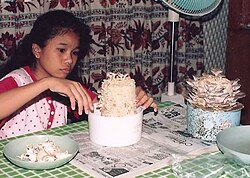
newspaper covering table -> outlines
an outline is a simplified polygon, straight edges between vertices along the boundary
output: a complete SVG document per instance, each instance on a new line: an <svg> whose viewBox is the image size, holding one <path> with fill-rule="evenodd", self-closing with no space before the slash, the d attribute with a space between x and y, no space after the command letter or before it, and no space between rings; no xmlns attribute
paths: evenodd
<svg viewBox="0 0 250 178"><path fill-rule="evenodd" d="M88 131L71 135L72 138L78 142L79 146L79 152L75 158L71 163L95 177L105 177L109 178L116 177L122 178L123 177L133 177L158 168L171 164L174 158L173 155L177 155L183 159L194 157L209 152L218 151L215 143L207 142L194 138L186 132L186 108L178 104L167 104L159 109L157 116L152 112L145 114L143 118L143 129L141 141L133 145L124 147L107 147L98 145L90 141Z"/></svg>

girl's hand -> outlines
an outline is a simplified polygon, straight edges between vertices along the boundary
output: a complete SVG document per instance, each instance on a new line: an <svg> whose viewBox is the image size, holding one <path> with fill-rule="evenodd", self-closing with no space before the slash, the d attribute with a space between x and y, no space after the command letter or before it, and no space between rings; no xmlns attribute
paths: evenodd
<svg viewBox="0 0 250 178"><path fill-rule="evenodd" d="M158 110L158 107L156 103L155 104L153 98L148 95L141 87L136 87L136 92L137 106L141 106L145 109L149 107L153 107L155 112L159 111Z"/></svg>
<svg viewBox="0 0 250 178"><path fill-rule="evenodd" d="M93 110L93 103L90 97L86 91L82 86L80 83L73 81L65 79L56 78L52 77L48 77L50 78L47 78L48 82L48 89L52 91L52 92L56 92L60 94L61 95L66 96L69 98L71 105L72 110L75 110L77 103L78 107L79 111L78 110L79 115L82 115L83 109L83 107L86 114L91 110Z"/></svg>

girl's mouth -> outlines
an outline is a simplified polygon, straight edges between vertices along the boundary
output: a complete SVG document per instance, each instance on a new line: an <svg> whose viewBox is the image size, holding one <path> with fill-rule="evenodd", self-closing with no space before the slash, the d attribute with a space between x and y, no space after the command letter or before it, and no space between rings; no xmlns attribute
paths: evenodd
<svg viewBox="0 0 250 178"><path fill-rule="evenodd" d="M60 70L62 71L62 72L66 74L69 74L71 72L70 68L64 68Z"/></svg>

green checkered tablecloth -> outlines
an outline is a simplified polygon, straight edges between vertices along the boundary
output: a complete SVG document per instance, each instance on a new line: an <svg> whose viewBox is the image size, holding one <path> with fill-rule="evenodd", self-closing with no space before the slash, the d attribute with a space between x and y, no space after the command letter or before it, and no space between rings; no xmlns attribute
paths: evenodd
<svg viewBox="0 0 250 178"><path fill-rule="evenodd" d="M232 161L225 159L223 155L219 152L215 153L207 154L191 159L185 160L172 166L168 166L147 172L142 175L136 177L141 178L162 178L160 177L169 178L182 178L180 177L186 178L187 177L191 178L220 177L236 178L241 177L248 177L248 173L250 169L250 166L246 166L238 164ZM8 139L0 140L0 178L28 178L26 177L35 178L50 178L54 177L59 178L72 178L93 177L82 170L69 163L57 168L49 170L29 170L17 167L11 163L4 157L3 152L4 147L10 140L22 137L24 136L19 136ZM74 123L60 127L34 133L28 135L42 134L53 135L65 135L82 132L87 130L88 126L87 122L83 121L83 122ZM158 106L163 107L172 104L170 103L162 103Z"/></svg>
<svg viewBox="0 0 250 178"><path fill-rule="evenodd" d="M10 140L22 137L23 136L18 136L20 137L14 137L10 139L8 139L0 140L0 153L1 151L0 158L0 178L25 178L29 177L34 178L49 178L53 177L60 178L68 178L68 177L72 178L93 177L69 163L70 164L66 164L63 166L55 169L47 170L29 170L17 167L11 163L4 157L3 153L3 149L4 147ZM66 135L73 133L80 132L88 129L88 127L87 122L77 122L79 123L75 123L56 128L51 129L43 131L36 132L28 135L42 134L51 135L59 135L57 136Z"/></svg>
<svg viewBox="0 0 250 178"><path fill-rule="evenodd" d="M17 167L11 163L4 157L3 153L3 149L4 147L10 140L15 139L22 137L23 136L17 136L19 137L15 137L8 139L0 140L0 178L28 178L26 177L35 178L69 178L67 177L74 178L88 178L93 177L82 170L69 163L62 166L61 167L49 170L29 170ZM87 130L88 126L87 122L82 121L84 122L80 122L67 125L60 127L47 130L43 131L36 132L28 135L42 134L51 135L67 135L73 133L81 132ZM148 173L138 177L150 177L154 178L159 177L175 177L171 169L171 167L168 167L154 171Z"/></svg>

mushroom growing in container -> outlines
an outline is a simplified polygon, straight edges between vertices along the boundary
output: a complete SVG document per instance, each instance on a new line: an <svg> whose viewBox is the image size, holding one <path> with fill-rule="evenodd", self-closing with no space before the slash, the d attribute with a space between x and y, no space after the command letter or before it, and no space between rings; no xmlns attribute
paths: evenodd
<svg viewBox="0 0 250 178"><path fill-rule="evenodd" d="M187 93L186 97L187 103L187 130L193 137L202 139L208 141L216 141L216 135L223 129L240 125L241 109L242 111L243 105L237 100L245 96L245 94L239 90L241 86L239 83L239 79L232 80L232 81L228 79L223 75L221 70L217 69L214 69L210 72L213 74L204 74L200 77L196 77L187 81Z"/></svg>
<svg viewBox="0 0 250 178"><path fill-rule="evenodd" d="M243 105L237 101L244 96L245 98L245 94L239 90L241 86L239 83L240 79L231 80L227 79L223 74L222 76L222 71L218 69L214 69L210 72L213 74L204 74L199 77L195 77L195 75L193 80L187 80L187 89L188 93L186 99L192 106L200 108L204 110L215 111L229 111L233 110L242 109Z"/></svg>

